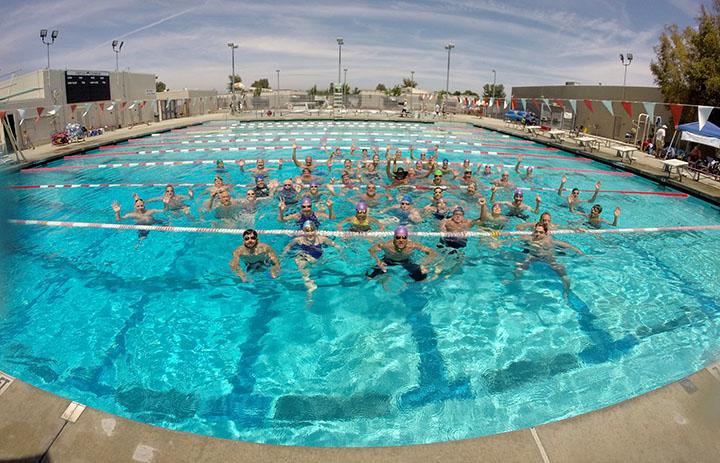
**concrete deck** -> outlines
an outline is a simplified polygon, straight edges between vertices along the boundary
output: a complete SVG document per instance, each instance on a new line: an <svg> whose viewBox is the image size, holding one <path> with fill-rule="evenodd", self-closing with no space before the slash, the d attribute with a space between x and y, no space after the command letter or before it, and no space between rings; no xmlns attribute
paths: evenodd
<svg viewBox="0 0 720 463"><path fill-rule="evenodd" d="M68 411L69 401L0 374L0 462L184 462L211 461L246 462L355 462L378 461L408 462L425 461L451 462L486 461L516 462L720 462L720 364L714 364L683 380L614 406L569 419L528 429L475 439L417 446L351 449L333 449L263 445L225 440L172 431L131 421L92 409L73 406ZM212 120L226 120L225 113L174 120L110 132L84 142L63 147L43 146L25 152L30 164L38 163L132 138ZM618 165L614 152L605 147L591 153L568 142L559 143L541 135L534 136L505 127L502 121L456 116L449 122L465 122L554 146L613 165ZM720 204L720 187L709 179L697 182L685 177L681 183L670 179L667 184ZM624 164L618 166L635 173L663 181L662 162L639 153L632 166ZM435 120L414 120L379 117L379 120L431 122ZM284 119L319 119L300 116ZM14 163L9 169L18 169L22 165ZM369 119L364 115L356 119Z"/></svg>
<svg viewBox="0 0 720 463"><path fill-rule="evenodd" d="M685 379L623 403L573 418L518 431L468 440L413 446L339 449L334 448L291 447L248 443L207 437L150 426L85 407L74 423L60 417L72 402L15 380L0 395L0 461L57 463L62 462L140 462L144 463L221 461L228 462L332 462L345 463L377 461L408 462L464 462L479 461L558 463L598 462L717 462L720 458L720 365L715 364Z"/></svg>

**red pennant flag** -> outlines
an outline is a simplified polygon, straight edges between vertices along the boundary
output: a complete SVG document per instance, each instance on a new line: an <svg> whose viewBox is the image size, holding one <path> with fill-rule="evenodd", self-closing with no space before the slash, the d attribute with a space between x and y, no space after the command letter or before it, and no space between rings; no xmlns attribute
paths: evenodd
<svg viewBox="0 0 720 463"><path fill-rule="evenodd" d="M674 126L677 130L678 125L679 125L682 113L684 106L681 104L669 104L671 113L674 122Z"/></svg>
<svg viewBox="0 0 720 463"><path fill-rule="evenodd" d="M36 107L37 115L35 119L35 122L38 122L40 119L41 115L45 108L43 107Z"/></svg>
<svg viewBox="0 0 720 463"><path fill-rule="evenodd" d="M585 98L584 102L586 106L589 110L590 112L594 112L592 104L592 100L586 99Z"/></svg>
<svg viewBox="0 0 720 463"><path fill-rule="evenodd" d="M6 116L7 112L8 111L0 111L0 119L4 118Z"/></svg>
<svg viewBox="0 0 720 463"><path fill-rule="evenodd" d="M70 105L71 113L74 113L77 107L77 104L72 104Z"/></svg>
<svg viewBox="0 0 720 463"><path fill-rule="evenodd" d="M502 100L498 99L496 101L496 107L499 108L501 107L501 101Z"/></svg>
<svg viewBox="0 0 720 463"><path fill-rule="evenodd" d="M632 108L632 103L624 101L621 102L621 103L626 112L631 119L632 119L633 115Z"/></svg>
<svg viewBox="0 0 720 463"><path fill-rule="evenodd" d="M511 109L514 110L515 110L516 103L516 99L512 98L511 101Z"/></svg>
<svg viewBox="0 0 720 463"><path fill-rule="evenodd" d="M140 108L141 110L145 107L146 103L146 101L142 101L139 106L139 110Z"/></svg>
<svg viewBox="0 0 720 463"><path fill-rule="evenodd" d="M100 103L98 103L98 105L100 109L101 112L105 111L104 110L104 103L102 102Z"/></svg>
<svg viewBox="0 0 720 463"><path fill-rule="evenodd" d="M555 99L554 102L559 106L564 109L564 100L560 99Z"/></svg>
<svg viewBox="0 0 720 463"><path fill-rule="evenodd" d="M128 102L124 101L122 102L121 103L121 111L124 110L127 104L127 103Z"/></svg>

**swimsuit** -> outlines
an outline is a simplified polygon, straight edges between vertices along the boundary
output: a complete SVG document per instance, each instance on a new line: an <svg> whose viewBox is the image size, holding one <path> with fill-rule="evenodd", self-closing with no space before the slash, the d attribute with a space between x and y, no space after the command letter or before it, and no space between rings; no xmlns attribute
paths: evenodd
<svg viewBox="0 0 720 463"><path fill-rule="evenodd" d="M421 281L427 278L427 274L422 272L420 266L409 259L403 260L397 260L391 259L386 256L381 261L387 266L394 266L398 265L402 266L415 281ZM385 273L378 267L374 267L371 272L366 274L367 277L371 279L383 273Z"/></svg>
<svg viewBox="0 0 720 463"><path fill-rule="evenodd" d="M320 227L320 222L315 213L314 211L310 216L305 216L301 214L300 215L296 222L296 223L300 229L302 229L304 224L306 221L310 221L315 225L316 229Z"/></svg>
<svg viewBox="0 0 720 463"><path fill-rule="evenodd" d="M371 230L371 226L369 220L366 218L362 223L356 218L358 217L353 217L349 230L353 232L367 232Z"/></svg>
<svg viewBox="0 0 720 463"><path fill-rule="evenodd" d="M447 247L455 249L459 249L463 248L467 246L467 238L454 237L448 236L449 237L444 237L439 240L438 248Z"/></svg>
<svg viewBox="0 0 720 463"><path fill-rule="evenodd" d="M269 189L267 186L261 187L255 186L256 197L269 197Z"/></svg>
<svg viewBox="0 0 720 463"><path fill-rule="evenodd" d="M287 190L282 189L278 194L279 197L283 199L286 204L296 204L299 200L299 194L294 189L290 191L285 191Z"/></svg>
<svg viewBox="0 0 720 463"><path fill-rule="evenodd" d="M319 259L323 254L323 250L322 245L318 244L299 244L300 251L315 259Z"/></svg>

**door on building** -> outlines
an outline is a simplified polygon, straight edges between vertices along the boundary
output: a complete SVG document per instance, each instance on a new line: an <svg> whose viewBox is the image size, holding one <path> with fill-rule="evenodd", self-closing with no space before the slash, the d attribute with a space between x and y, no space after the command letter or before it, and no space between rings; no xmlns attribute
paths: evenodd
<svg viewBox="0 0 720 463"><path fill-rule="evenodd" d="M620 140L622 139L624 135L623 128L623 118L620 116L614 116L613 131L612 138L617 139L615 140Z"/></svg>
<svg viewBox="0 0 720 463"><path fill-rule="evenodd" d="M14 153L15 151L10 141L10 135L8 132L7 128L4 124L3 127L4 136L3 138L5 142L4 151L9 154ZM7 124L11 131L12 136L17 140L18 139L15 124L14 115L8 112L6 115Z"/></svg>

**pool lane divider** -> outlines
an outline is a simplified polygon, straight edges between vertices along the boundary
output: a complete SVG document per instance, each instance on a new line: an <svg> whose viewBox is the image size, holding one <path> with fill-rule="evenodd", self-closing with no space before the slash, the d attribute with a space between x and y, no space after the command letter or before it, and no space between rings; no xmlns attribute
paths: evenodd
<svg viewBox="0 0 720 463"><path fill-rule="evenodd" d="M94 223L88 222L11 219L6 222L15 225L32 225L67 228L84 228L130 230L158 231L164 232L222 234L241 235L247 229L233 228L195 227L187 227L156 225L145 225L114 223ZM691 225L685 226L651 227L603 229L560 229L552 231L551 235L590 235L625 234L700 231L720 231L720 225ZM414 237L455 237L459 238L480 237L526 236L532 235L533 231L471 231L462 233L440 232L424 232L419 231L409 233ZM394 231L359 232L318 230L317 234L329 237L352 238L377 237L394 237ZM257 229L258 234L269 235L302 236L303 232L299 230L281 229Z"/></svg>
<svg viewBox="0 0 720 463"><path fill-rule="evenodd" d="M214 165L217 160L183 160L118 163L87 165L74 165L50 167L42 167L23 169L20 173L82 170L145 167L164 166L197 165ZM590 173L598 175L608 175L628 177L634 176L634 174L626 171L610 171L591 169L585 169L554 167L550 166L523 166L526 167L532 167L537 170L543 170L576 173ZM230 159L222 160L226 164L238 163L240 160ZM278 163L281 159L264 159L268 163ZM501 166L510 169L516 166L513 164L506 164ZM327 160L317 158L316 162L321 163L327 162ZM454 162L450 165L462 165L462 163ZM373 161L364 161L368 163Z"/></svg>
<svg viewBox="0 0 720 463"><path fill-rule="evenodd" d="M61 189L84 188L104 188L127 187L139 188L148 187L156 187L163 188L169 185L176 187L206 187L213 186L213 183L100 183L96 184L48 184L26 185L13 185L4 187L0 187L0 189ZM688 198L688 193L675 192L636 191L626 190L599 190L599 193L629 195L654 195L668 197ZM519 187L515 189L527 191L557 191L557 188L541 187ZM432 190L437 187L433 185L412 185L413 189L420 190ZM246 188L254 187L256 184L242 184L226 183L223 185L235 187ZM465 189L467 185L451 186L449 189ZM333 188L348 188L341 184L335 184ZM594 189L581 189L580 192L594 192ZM366 185L356 185L357 188L363 189ZM309 184L304 184L303 187L309 187ZM448 189L445 185L440 188Z"/></svg>

